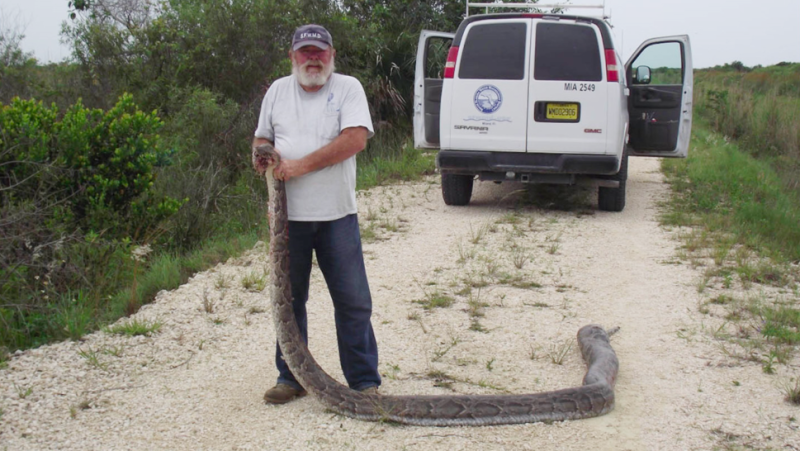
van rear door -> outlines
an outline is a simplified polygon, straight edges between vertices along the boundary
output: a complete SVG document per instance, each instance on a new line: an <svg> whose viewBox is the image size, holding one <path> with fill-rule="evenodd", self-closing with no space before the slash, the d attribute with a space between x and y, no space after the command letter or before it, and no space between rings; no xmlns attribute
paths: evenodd
<svg viewBox="0 0 800 451"><path fill-rule="evenodd" d="M693 70L689 36L683 35L651 39L641 44L626 64L626 78L630 91L628 102L629 120L629 140L628 147L630 155L681 158L687 157L692 124Z"/></svg>
<svg viewBox="0 0 800 451"><path fill-rule="evenodd" d="M619 82L606 82L604 42L598 27L587 22L554 18L534 21L533 43L529 97L530 110L527 151L533 153L580 154L602 155L608 152L618 152L621 147L607 150L607 136L614 136L614 131L609 130L608 110L609 90L614 87L619 93Z"/></svg>
<svg viewBox="0 0 800 451"><path fill-rule="evenodd" d="M481 19L467 25L457 51L458 55L453 79L448 79L445 84L443 97L447 103L442 112L442 148L472 151L525 152L528 120L528 83L531 19L521 18Z"/></svg>
<svg viewBox="0 0 800 451"><path fill-rule="evenodd" d="M417 53L415 72L414 99L414 140L416 148L433 148L438 149L440 145L440 118L443 76L447 55L455 34L423 30L420 35Z"/></svg>

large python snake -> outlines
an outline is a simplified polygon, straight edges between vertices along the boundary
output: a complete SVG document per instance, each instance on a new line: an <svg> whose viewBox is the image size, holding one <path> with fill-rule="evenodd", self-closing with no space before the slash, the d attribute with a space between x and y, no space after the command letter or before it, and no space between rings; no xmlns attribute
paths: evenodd
<svg viewBox="0 0 800 451"><path fill-rule="evenodd" d="M618 369L618 360L609 342L608 333L599 325L588 325L581 328L577 336L582 355L588 367L581 386L541 393L512 395L460 395L392 396L362 393L351 389L332 378L318 365L302 339L293 313L289 274L288 228L287 203L284 182L273 178L273 169L281 159L271 146L260 146L255 150L258 157L273 160L265 173L269 194L269 209L271 281L271 300L275 329L279 345L289 368L303 387L331 410L346 416L362 420L387 421L424 426L474 426L582 419L602 415L614 409L614 387Z"/></svg>

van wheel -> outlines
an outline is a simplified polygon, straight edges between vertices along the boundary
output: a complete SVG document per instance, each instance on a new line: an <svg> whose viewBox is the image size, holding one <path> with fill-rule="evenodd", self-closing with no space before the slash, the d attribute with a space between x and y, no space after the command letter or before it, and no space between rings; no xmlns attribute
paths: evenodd
<svg viewBox="0 0 800 451"><path fill-rule="evenodd" d="M598 194L598 206L601 211L621 212L625 208L626 190L626 185L628 169L628 155L627 150L623 152L623 157L619 172L607 179L619 181L619 187L615 188L599 187Z"/></svg>
<svg viewBox="0 0 800 451"><path fill-rule="evenodd" d="M620 185L619 188L612 188L600 187L598 194L598 206L601 211L621 212L625 208L626 185L626 181L620 181Z"/></svg>
<svg viewBox="0 0 800 451"><path fill-rule="evenodd" d="M445 204L459 206L467 205L471 198L474 177L472 175L442 174L442 193Z"/></svg>

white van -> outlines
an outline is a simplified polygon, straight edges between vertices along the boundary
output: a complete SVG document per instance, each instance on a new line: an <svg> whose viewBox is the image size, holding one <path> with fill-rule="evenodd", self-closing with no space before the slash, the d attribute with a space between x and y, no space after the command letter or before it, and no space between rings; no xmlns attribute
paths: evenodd
<svg viewBox="0 0 800 451"><path fill-rule="evenodd" d="M414 122L416 148L439 149L436 162L441 175L444 201L449 205L466 205L470 201L474 179L501 182L572 184L587 183L599 187L598 205L601 210L620 211L624 209L628 156L687 157L691 129L693 76L689 36L685 35L651 39L642 44L623 68L613 42L609 24L602 18L561 14L507 13L468 16L454 33L423 31L420 37L416 66Z"/></svg>

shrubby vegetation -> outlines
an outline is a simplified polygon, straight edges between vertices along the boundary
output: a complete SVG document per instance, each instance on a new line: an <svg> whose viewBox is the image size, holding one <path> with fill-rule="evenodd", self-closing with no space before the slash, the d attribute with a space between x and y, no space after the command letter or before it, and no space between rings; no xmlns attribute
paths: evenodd
<svg viewBox="0 0 800 451"><path fill-rule="evenodd" d="M669 215L668 223L684 225L701 225L711 232L734 238L735 242L781 263L800 261L800 166L800 64L784 63L769 67L748 68L739 61L723 66L695 71L695 119L698 126L693 129L693 140L688 159L683 161L664 161L664 167L675 188L675 212Z"/></svg>
<svg viewBox="0 0 800 451"><path fill-rule="evenodd" d="M697 114L706 118L715 130L730 138L738 141L756 157L769 161L782 177L787 187L800 195L800 63L781 63L776 66L749 68L738 62L695 72L695 103Z"/></svg>
<svg viewBox="0 0 800 451"><path fill-rule="evenodd" d="M294 28L305 23L321 23L331 31L337 51L337 71L357 77L365 87L377 134L359 156L359 186L371 186L396 177L411 178L433 168L432 158L413 149L409 141L416 45L421 28L455 30L464 11L461 0L410 1L364 0L321 1L303 0L174 0L148 1L74 0L62 34L74 50L70 61L43 65L20 49L21 33L0 29L0 292L0 353L65 338L76 338L150 301L158 290L175 288L194 272L241 252L265 236L265 188L249 166L250 143L261 100L271 82L291 71L287 53Z"/></svg>

